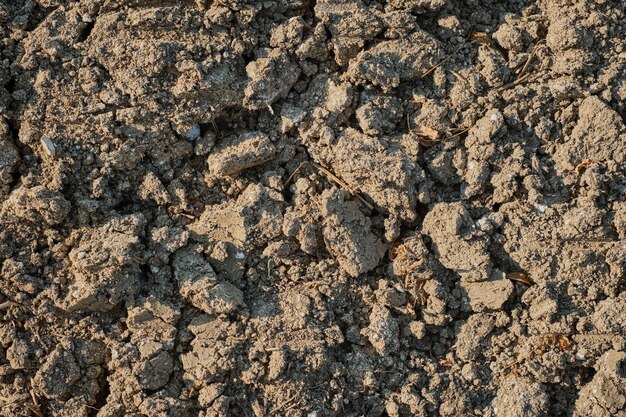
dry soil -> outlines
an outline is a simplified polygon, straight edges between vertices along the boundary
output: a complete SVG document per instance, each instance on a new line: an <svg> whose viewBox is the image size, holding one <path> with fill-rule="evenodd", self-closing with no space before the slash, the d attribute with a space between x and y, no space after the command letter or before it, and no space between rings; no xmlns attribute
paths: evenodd
<svg viewBox="0 0 626 417"><path fill-rule="evenodd" d="M622 0L0 0L0 415L4 417L327 417L465 417L626 417L626 17Z"/></svg>

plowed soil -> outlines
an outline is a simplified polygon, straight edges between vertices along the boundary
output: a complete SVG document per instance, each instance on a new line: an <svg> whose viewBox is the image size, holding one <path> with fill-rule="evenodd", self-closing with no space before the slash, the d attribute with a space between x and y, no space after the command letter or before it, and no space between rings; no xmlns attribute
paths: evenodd
<svg viewBox="0 0 626 417"><path fill-rule="evenodd" d="M626 415L626 13L623 1L549 0L0 0L0 417L410 417L605 417Z"/></svg>

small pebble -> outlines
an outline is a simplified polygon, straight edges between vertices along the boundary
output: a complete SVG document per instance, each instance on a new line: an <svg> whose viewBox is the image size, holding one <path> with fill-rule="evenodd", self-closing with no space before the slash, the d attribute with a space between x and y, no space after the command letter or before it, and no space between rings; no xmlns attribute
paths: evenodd
<svg viewBox="0 0 626 417"><path fill-rule="evenodd" d="M201 129L199 125L200 124L194 123L188 126L185 126L186 130L185 128L182 132L179 132L186 140L193 141L198 139L201 135Z"/></svg>
<svg viewBox="0 0 626 417"><path fill-rule="evenodd" d="M548 207L546 205L537 203L534 205L537 213L538 214L540 215L544 213Z"/></svg>
<svg viewBox="0 0 626 417"><path fill-rule="evenodd" d="M54 144L51 139L47 136L45 136L45 135L41 137L40 141L44 149L44 150L50 157L54 157L56 154L56 148Z"/></svg>

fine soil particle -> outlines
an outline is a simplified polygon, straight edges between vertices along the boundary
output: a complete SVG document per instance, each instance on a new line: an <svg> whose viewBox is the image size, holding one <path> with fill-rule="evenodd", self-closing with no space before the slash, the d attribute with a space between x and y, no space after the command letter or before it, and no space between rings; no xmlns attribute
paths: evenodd
<svg viewBox="0 0 626 417"><path fill-rule="evenodd" d="M623 1L519 0L504 2L469 0L131 0L0 0L0 417L270 417L460 417L626 417L626 11Z"/></svg>

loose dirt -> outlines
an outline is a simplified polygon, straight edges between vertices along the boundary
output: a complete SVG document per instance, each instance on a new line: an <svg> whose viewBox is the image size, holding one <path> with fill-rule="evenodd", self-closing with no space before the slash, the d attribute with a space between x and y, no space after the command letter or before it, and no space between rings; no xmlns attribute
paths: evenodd
<svg viewBox="0 0 626 417"><path fill-rule="evenodd" d="M211 417L215 416L370 417L434 416L579 417L626 416L626 12L623 2L607 0L266 0L0 0L0 415L8 417Z"/></svg>

